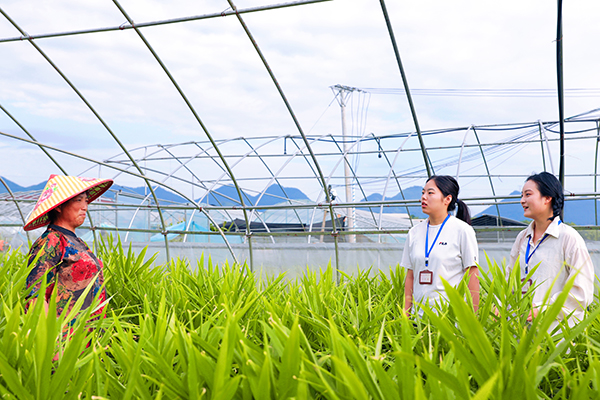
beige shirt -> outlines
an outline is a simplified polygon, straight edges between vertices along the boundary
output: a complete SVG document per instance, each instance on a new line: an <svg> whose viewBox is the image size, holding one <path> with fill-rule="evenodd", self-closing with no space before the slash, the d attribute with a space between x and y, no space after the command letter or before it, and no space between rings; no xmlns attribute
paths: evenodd
<svg viewBox="0 0 600 400"><path fill-rule="evenodd" d="M583 318L586 308L593 302L594 290L594 269L592 261L583 238L570 226L564 223L559 223L559 218L555 218L553 222L549 225L544 235L534 245L533 240L533 222L524 230L520 232L512 248L507 273L511 272L518 258L521 271L521 277L525 278L527 242L531 239L530 248L529 272L539 263L541 263L532 277L533 287L537 287L533 296L533 306L538 307L542 305L546 293L550 291L547 305L553 304L563 289L567 281L574 276L574 284L563 307L563 315L559 315L560 320L573 311L573 317L579 320ZM540 242L547 233L548 237L540 244ZM539 243L539 248L533 251Z"/></svg>
<svg viewBox="0 0 600 400"><path fill-rule="evenodd" d="M451 215L442 230L430 253L428 270L432 272L432 284L419 284L419 275L425 268L425 245L428 226L427 220L422 222L410 229L405 245L402 259L401 266L414 271L413 296L415 303L428 302L432 306L437 299L445 298L445 291L442 281L443 277L451 286L457 286L460 282L468 268L477 265L478 253L478 246L475 233L472 227L463 221ZM429 243L430 248L441 226L430 226Z"/></svg>

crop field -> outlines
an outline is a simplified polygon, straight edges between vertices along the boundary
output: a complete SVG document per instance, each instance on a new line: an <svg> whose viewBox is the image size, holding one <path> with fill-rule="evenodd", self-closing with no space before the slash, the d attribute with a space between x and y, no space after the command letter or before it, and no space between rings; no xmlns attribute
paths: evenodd
<svg viewBox="0 0 600 400"><path fill-rule="evenodd" d="M24 313L25 279L28 273L24 255L16 251L0 252L0 398L5 399L286 399L545 399L600 399L600 311L595 302L586 319L571 329L564 325L562 333L552 336L546 332L558 314L565 295L530 323L526 322L532 296L521 295L519 275L506 280L502 267L487 259L487 271L481 278L481 301L478 313L473 312L465 285L448 289L449 302L433 310L425 307L422 318L402 314L404 270L399 267L385 273L374 273L366 269L353 276L339 276L329 267L317 273L307 271L301 279L291 281L282 276L260 276L239 265L210 265L205 270L179 259L158 267L118 245L101 244L98 254L105 264L106 289L110 297L105 317L90 322L88 316L98 304L80 313L69 334L63 338L72 315L56 316L51 304L47 317L41 301ZM494 316L494 306L502 317Z"/></svg>

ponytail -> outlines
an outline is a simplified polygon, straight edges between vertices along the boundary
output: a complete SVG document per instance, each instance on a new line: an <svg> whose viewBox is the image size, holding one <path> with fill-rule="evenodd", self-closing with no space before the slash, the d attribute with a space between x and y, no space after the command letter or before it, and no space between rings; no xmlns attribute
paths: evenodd
<svg viewBox="0 0 600 400"><path fill-rule="evenodd" d="M430 177L427 181L434 180L435 184L445 197L451 194L452 199L447 209L448 211L452 211L457 207L456 217L471 225L471 219L469 210L466 204L462 201L458 199L459 187L458 183L455 178L447 175L435 175Z"/></svg>
<svg viewBox="0 0 600 400"><path fill-rule="evenodd" d="M456 217L462 220L468 224L471 225L471 218L468 206L461 200L457 199L456 204L457 202L457 206Z"/></svg>

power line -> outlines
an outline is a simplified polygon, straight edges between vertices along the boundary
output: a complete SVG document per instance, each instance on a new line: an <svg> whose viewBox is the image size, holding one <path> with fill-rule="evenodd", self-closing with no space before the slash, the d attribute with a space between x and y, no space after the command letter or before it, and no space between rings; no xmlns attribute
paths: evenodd
<svg viewBox="0 0 600 400"><path fill-rule="evenodd" d="M411 89L411 93L416 96L453 97L531 97L541 98L546 97L551 98L557 96L557 89L493 89L489 88L485 89L463 89L441 88L439 89ZM564 89L566 97L600 97L600 88L574 88L570 89ZM401 88L364 88L362 89L374 94L405 95L405 90Z"/></svg>

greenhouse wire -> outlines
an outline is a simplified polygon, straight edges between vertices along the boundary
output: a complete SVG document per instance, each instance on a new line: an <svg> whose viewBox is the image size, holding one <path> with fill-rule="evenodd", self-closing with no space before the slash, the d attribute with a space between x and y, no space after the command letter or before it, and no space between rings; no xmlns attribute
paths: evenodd
<svg viewBox="0 0 600 400"><path fill-rule="evenodd" d="M117 0L113 0L113 2L130 24L164 71L188 107L198 123L212 144L219 157L222 161L229 174L235 186L242 205L244 205L243 197L241 191L227 162L224 158L219 148L214 141L211 135L182 89L179 85L166 66L142 33L139 28L135 26L133 21ZM250 259L250 265L252 271L253 269L253 265L252 244L251 239L248 235L247 241L248 240ZM166 229L161 213L161 221L163 226L165 242L168 245ZM248 214L244 208L244 216L247 226L249 226ZM167 250L167 258L169 258L168 253L168 247Z"/></svg>
<svg viewBox="0 0 600 400"><path fill-rule="evenodd" d="M128 30L135 28L130 24L123 24L118 26L112 27L101 28L63 32L45 34L31 35L24 33L18 37L0 39L0 43L15 42L19 42L25 40L51 38L67 36L72 36L86 34ZM150 22L136 23L134 27L150 27L178 23L207 19L224 17L233 15L236 12L226 11L216 13L194 16L170 19ZM301 5L325 2L330 0L303 0L264 6L254 7L238 10L237 12L242 14L268 10L273 10Z"/></svg>
<svg viewBox="0 0 600 400"><path fill-rule="evenodd" d="M144 175L142 171L120 140L100 115L86 98L62 71L49 57L31 38L27 40L56 71L78 96L104 127L110 135L128 157L142 176ZM0 6L0 12L22 35L26 35L22 28L6 14ZM158 204L158 200L149 182L144 179L146 184L151 192L156 203ZM163 230L166 229L162 213L159 208L158 212ZM165 235L165 242L167 257L169 256L168 242Z"/></svg>
<svg viewBox="0 0 600 400"><path fill-rule="evenodd" d="M543 142L559 142L559 138L552 139L546 137L542 139L512 140L506 140L488 143L480 143L484 147L496 147L506 145L512 145L527 144ZM383 146L381 150L368 150L359 152L348 152L352 155L356 155L381 154L394 152L398 150L385 149ZM427 150L438 150L459 149L463 145L449 145L447 146L433 146L427 147ZM566 137L564 141L569 141L587 139L596 139L597 134L577 137ZM386 136L375 137L378 139L370 139L366 136L365 141L387 139L400 138L408 136L408 134L404 135ZM246 155L250 158L255 157L265 158L274 157L282 157L281 153L274 154L252 155ZM315 155L320 157L325 156L336 156L340 153L324 152L315 152ZM587 132L596 131L596 127L576 132L567 132L566 135ZM536 123L536 130L528 133L527 137L531 137L538 135L539 129ZM232 153L224 156L226 158L238 158L243 155ZM406 148L401 151L407 152L420 151L420 148ZM465 148L478 148L481 146L476 144L464 144ZM168 160L168 158L153 158L149 157L147 161L153 161ZM293 139L289 135L283 135L276 138L282 138ZM208 154L204 157L195 157L199 159L204 158L208 159L213 157ZM319 138L335 136L330 134L324 134ZM453 132L462 131L469 128L452 130ZM333 143L340 140L333 139L326 142ZM271 136L259 137L262 139L271 139ZM555 133L559 133L546 128L545 130ZM312 138L315 141L323 141L325 140ZM178 143L178 145L188 144L189 142ZM183 156L182 159L189 158L193 156ZM477 129L482 130L479 126L475 126ZM121 163L121 161L111 161L114 162ZM596 120L586 122L596 122ZM190 142L192 143L202 143L200 142ZM230 141L237 139L228 139Z"/></svg>
<svg viewBox="0 0 600 400"><path fill-rule="evenodd" d="M449 89L418 89L412 88L410 92L414 95L427 96L475 97L532 97L536 98L545 97L556 97L557 93L557 89ZM600 96L600 89L596 88L574 88L570 89L564 89L564 93L573 93L572 95L564 97L596 97ZM362 89L377 94L405 95L404 89L398 88L364 88Z"/></svg>

